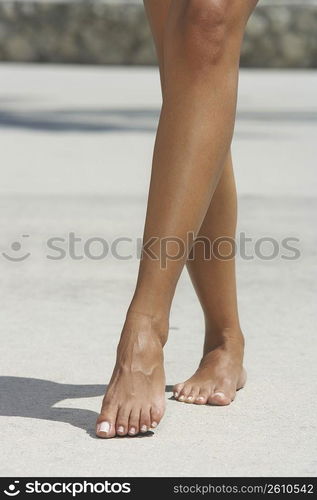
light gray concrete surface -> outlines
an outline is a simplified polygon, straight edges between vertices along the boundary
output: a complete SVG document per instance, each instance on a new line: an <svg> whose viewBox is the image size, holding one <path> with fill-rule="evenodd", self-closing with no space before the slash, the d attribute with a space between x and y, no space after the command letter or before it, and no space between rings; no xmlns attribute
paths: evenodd
<svg viewBox="0 0 317 500"><path fill-rule="evenodd" d="M248 384L229 408L201 407L180 404L170 399L170 386L166 391L167 408L164 420L155 433L148 437L105 441L94 439L93 430L105 383L109 380L114 360L116 342L133 288L137 267L135 243L122 245L120 251L134 254L133 259L74 260L68 256L58 261L47 259L46 239L55 236L66 238L71 231L83 240L77 244L76 252L83 255L83 242L96 235L111 242L120 235L136 240L142 233L151 156L160 99L156 69L126 69L44 66L2 65L0 102L1 200L0 250L12 259L31 253L25 261L17 263L0 254L1 287L0 413L1 475L136 476L305 476L316 475L316 392L317 376L316 353L316 191L317 73L242 71L234 153L240 200L240 230L253 239L248 254L257 238L271 236L282 246L284 237L297 237L301 258L297 260L238 260L240 310L247 341L246 364L249 374ZM167 382L169 386L191 375L199 360L203 336L202 316L186 273L179 283L172 313L170 337L166 350ZM14 241L23 244L20 250L9 248Z"/></svg>

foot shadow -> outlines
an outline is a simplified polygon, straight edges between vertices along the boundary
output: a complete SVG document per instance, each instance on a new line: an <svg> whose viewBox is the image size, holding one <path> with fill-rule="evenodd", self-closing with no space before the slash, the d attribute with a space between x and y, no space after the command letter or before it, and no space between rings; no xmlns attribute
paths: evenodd
<svg viewBox="0 0 317 500"><path fill-rule="evenodd" d="M98 414L91 410L76 408L72 408L54 407L57 403L66 399L76 399L103 396L107 388L107 385L84 385L62 384L46 380L30 378L6 376L0 376L0 416L15 416L67 423L85 431L93 438L98 439L95 434L95 424ZM136 436L142 438L152 436L153 432L150 431L144 434ZM170 392L173 386L166 386L166 392Z"/></svg>

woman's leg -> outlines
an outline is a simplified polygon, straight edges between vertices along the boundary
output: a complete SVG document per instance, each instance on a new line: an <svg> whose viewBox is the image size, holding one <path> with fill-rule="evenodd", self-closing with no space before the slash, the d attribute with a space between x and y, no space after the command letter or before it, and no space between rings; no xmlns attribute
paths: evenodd
<svg viewBox="0 0 317 500"><path fill-rule="evenodd" d="M128 312L118 348L117 361L97 424L97 434L101 437L112 437L117 433L123 435L147 429L150 425L159 421L164 410L164 384L162 348L167 338L169 312L176 285L192 246L188 239L189 232L197 236L205 217L222 171L231 143L235 114L240 48L246 22L257 0L178 0L171 3L164 38L164 97L154 154L144 238L144 251L140 266L136 289ZM179 246L184 247L183 255L175 259L166 257L179 250Z"/></svg>
<svg viewBox="0 0 317 500"><path fill-rule="evenodd" d="M232 257L235 250L234 242L236 228L237 208L236 189L230 153L226 160L224 170L199 233L200 242L196 244L193 250L193 254L186 264L203 309L205 318L205 339L203 357L197 371L189 380L174 387L174 396L180 401L199 404L214 404L223 405L230 404L234 398L237 390L245 384L246 375L243 366L244 340L240 327L237 304L235 270L235 261Z"/></svg>
<svg viewBox="0 0 317 500"><path fill-rule="evenodd" d="M227 404L231 402L237 390L245 384L245 373L242 366L243 360L244 340L239 323L236 292L235 265L235 259L221 259L213 257L207 243L226 238L232 242L235 238L237 215L237 202L236 189L231 157L228 152L223 172L198 235L205 243L205 247L200 244L195 246L193 253L187 263L188 270L204 312L205 320L205 334L204 355L200 366L194 376L184 383L174 386L174 394L178 400L190 403L205 404L206 402L216 404ZM172 0L145 0L145 5L155 41L159 62L163 97L165 92L164 85L164 33ZM232 251L232 245L221 243L220 249L225 256Z"/></svg>

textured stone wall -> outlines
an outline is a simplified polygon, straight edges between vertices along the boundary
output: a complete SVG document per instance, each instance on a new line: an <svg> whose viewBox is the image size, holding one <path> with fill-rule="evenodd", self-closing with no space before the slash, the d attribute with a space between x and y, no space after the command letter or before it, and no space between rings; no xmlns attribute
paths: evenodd
<svg viewBox="0 0 317 500"><path fill-rule="evenodd" d="M276 2L259 4L248 24L242 56L242 64L246 66L263 67L297 67L302 68L317 67L317 3L306 0L299 2L281 2Z"/></svg>
<svg viewBox="0 0 317 500"><path fill-rule="evenodd" d="M57 0L18 0L2 0L0 4L0 61L23 61L103 64L155 64L156 59L148 25L146 21L142 4L137 0L79 0L75 1ZM248 67L317 67L317 2L312 0L295 1L291 0L261 0L249 22L243 47L241 65Z"/></svg>

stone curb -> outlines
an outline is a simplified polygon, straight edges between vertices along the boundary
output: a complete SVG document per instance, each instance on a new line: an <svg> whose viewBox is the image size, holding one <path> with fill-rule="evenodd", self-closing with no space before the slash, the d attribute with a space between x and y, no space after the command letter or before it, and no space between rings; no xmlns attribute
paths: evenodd
<svg viewBox="0 0 317 500"><path fill-rule="evenodd" d="M134 1L127 2L117 1L80 1L75 2L55 1L5 1L0 2L0 60L5 61L98 64L151 65L156 63L156 57L142 4ZM240 64L244 67L287 68L317 68L317 3L313 1L302 3L287 1L271 2L267 1L259 4L249 22L244 42Z"/></svg>

